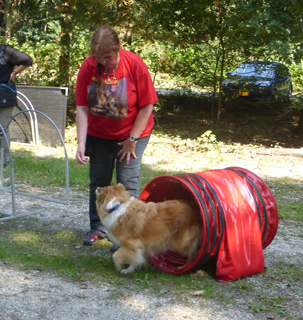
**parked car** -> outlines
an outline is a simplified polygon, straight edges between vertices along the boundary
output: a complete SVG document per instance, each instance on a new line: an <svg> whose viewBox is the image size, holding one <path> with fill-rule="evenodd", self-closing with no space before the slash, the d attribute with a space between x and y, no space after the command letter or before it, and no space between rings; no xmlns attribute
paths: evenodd
<svg viewBox="0 0 303 320"><path fill-rule="evenodd" d="M277 100L290 99L292 92L292 86L291 75L288 69L284 64L275 62L252 61L250 62L244 62L233 71L225 74L229 77L222 84L222 89L226 97L254 100L258 100L273 101Z"/></svg>

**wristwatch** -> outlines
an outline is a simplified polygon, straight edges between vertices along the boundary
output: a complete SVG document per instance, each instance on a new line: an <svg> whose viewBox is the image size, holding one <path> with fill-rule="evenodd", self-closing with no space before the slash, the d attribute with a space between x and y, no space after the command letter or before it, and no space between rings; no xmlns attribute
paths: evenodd
<svg viewBox="0 0 303 320"><path fill-rule="evenodd" d="M129 139L131 142L138 141L138 138L133 137L135 136L130 135L129 138Z"/></svg>

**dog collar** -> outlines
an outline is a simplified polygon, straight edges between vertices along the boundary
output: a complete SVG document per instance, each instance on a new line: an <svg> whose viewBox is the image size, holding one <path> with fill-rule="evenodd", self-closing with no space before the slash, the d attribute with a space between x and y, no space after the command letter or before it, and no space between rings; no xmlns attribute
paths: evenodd
<svg viewBox="0 0 303 320"><path fill-rule="evenodd" d="M111 213L120 207L120 206L119 202L118 204L116 204L113 208L109 209L108 213Z"/></svg>

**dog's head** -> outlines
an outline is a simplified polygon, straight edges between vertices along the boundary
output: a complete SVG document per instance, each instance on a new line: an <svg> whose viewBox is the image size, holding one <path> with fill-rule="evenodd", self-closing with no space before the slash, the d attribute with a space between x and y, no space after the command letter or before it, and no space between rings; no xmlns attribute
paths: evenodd
<svg viewBox="0 0 303 320"><path fill-rule="evenodd" d="M104 188L98 187L95 192L96 194L96 208L101 220L106 216L115 205L119 205L124 203L128 201L131 197L129 193L128 193L123 185L119 183L118 185L112 186L102 187Z"/></svg>

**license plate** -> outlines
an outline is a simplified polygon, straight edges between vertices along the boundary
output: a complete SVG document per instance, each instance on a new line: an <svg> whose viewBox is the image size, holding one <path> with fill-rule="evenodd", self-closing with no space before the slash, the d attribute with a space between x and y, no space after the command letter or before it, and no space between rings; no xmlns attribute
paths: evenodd
<svg viewBox="0 0 303 320"><path fill-rule="evenodd" d="M239 95L242 96L249 96L249 92L240 92Z"/></svg>

